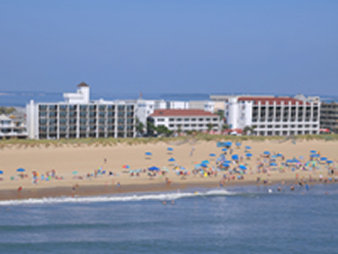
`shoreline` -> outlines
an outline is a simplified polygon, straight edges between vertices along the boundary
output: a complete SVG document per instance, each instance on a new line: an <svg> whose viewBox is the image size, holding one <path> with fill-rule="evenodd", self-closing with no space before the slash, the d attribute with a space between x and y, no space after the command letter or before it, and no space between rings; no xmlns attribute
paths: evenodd
<svg viewBox="0 0 338 254"><path fill-rule="evenodd" d="M272 181L266 184L262 183L258 183L255 181L229 182L222 186L220 186L219 181L211 182L195 182L164 184L157 183L139 184L129 184L118 187L99 185L87 185L79 186L74 190L70 187L63 186L55 187L29 188L23 189L19 194L17 190L9 189L0 191L0 201L35 199L47 198L68 197L88 197L106 195L111 195L131 193L158 193L172 191L185 190L191 188L220 188L248 186L267 186L282 185L284 186L297 185L298 181L286 180L278 180ZM314 182L306 182L310 185L325 184L337 184L337 182L312 181Z"/></svg>

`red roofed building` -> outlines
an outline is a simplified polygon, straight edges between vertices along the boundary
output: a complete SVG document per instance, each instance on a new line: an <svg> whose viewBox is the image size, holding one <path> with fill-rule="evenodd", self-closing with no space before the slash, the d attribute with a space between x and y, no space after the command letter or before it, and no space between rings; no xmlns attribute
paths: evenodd
<svg viewBox="0 0 338 254"><path fill-rule="evenodd" d="M165 126L172 131L179 131L177 130L186 131L205 131L209 129L212 124L212 130L218 131L221 125L221 121L219 115L206 111L197 109L161 109L159 110L155 110L154 113L149 116L149 120L153 122L156 127L161 126L159 125Z"/></svg>
<svg viewBox="0 0 338 254"><path fill-rule="evenodd" d="M304 96L291 97L255 96L231 96L226 103L225 114L227 122L231 129L243 129L246 127L253 127L254 131L253 135L265 136L276 135L281 136L311 134L319 134L320 101L318 97L305 98Z"/></svg>

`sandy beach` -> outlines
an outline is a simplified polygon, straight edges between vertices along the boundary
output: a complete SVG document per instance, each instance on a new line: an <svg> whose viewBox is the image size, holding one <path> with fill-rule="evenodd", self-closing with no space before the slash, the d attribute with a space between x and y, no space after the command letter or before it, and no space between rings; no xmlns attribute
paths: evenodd
<svg viewBox="0 0 338 254"><path fill-rule="evenodd" d="M237 147L235 141L227 151L222 151L223 147L218 147L216 141L198 141L192 139L184 141L162 142L157 143L132 145L120 144L110 146L94 145L75 145L28 147L10 145L3 147L0 151L0 168L2 172L0 186L0 200L13 199L64 196L74 196L95 195L128 192L169 191L191 187L211 187L226 186L238 184L262 184L283 183L296 184L300 182L309 183L334 182L337 177L336 167L338 159L338 142L319 140L293 142L277 140L255 141L244 141ZM230 166L224 169L221 158L228 160ZM298 159L298 163L286 164L286 160ZM151 167L158 167L154 172L147 169ZM238 160L233 160L232 155L238 155ZM310 157L311 154L318 154L316 158ZM200 164L204 161L208 161L207 165ZM240 170L240 165L246 169ZM253 155L247 158L248 153ZM20 173L19 167L23 169Z"/></svg>

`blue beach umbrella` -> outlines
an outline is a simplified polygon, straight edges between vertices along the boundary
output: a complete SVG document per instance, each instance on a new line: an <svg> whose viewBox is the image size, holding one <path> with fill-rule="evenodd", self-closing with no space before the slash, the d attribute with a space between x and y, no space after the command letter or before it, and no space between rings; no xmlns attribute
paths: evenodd
<svg viewBox="0 0 338 254"><path fill-rule="evenodd" d="M229 167L231 165L228 163L223 163L222 166L225 167Z"/></svg>
<svg viewBox="0 0 338 254"><path fill-rule="evenodd" d="M167 150L169 151L173 151L173 148L172 147L168 147Z"/></svg>
<svg viewBox="0 0 338 254"><path fill-rule="evenodd" d="M314 150L311 150L310 153L318 153Z"/></svg>
<svg viewBox="0 0 338 254"><path fill-rule="evenodd" d="M229 149L226 148L223 148L222 151L225 152Z"/></svg>
<svg viewBox="0 0 338 254"><path fill-rule="evenodd" d="M200 163L203 164L209 164L209 161L208 160L204 160Z"/></svg>
<svg viewBox="0 0 338 254"><path fill-rule="evenodd" d="M311 154L310 157L315 158L319 158L321 156L318 154Z"/></svg>
<svg viewBox="0 0 338 254"><path fill-rule="evenodd" d="M239 142L237 142L236 145L236 146L240 147L238 146L241 146L241 143Z"/></svg>
<svg viewBox="0 0 338 254"><path fill-rule="evenodd" d="M0 171L0 175L2 175L4 173L1 169Z"/></svg>
<svg viewBox="0 0 338 254"><path fill-rule="evenodd" d="M277 166L277 163L272 162L271 164L270 162L270 166Z"/></svg>
<svg viewBox="0 0 338 254"><path fill-rule="evenodd" d="M248 153L247 152L246 157L252 157L252 153Z"/></svg>
<svg viewBox="0 0 338 254"><path fill-rule="evenodd" d="M332 162L334 161L330 160L325 161L329 164L334 163Z"/></svg>
<svg viewBox="0 0 338 254"><path fill-rule="evenodd" d="M153 166L153 167L148 168L148 170L153 171L157 171L161 170L157 167Z"/></svg>
<svg viewBox="0 0 338 254"><path fill-rule="evenodd" d="M223 162L226 163L230 164L232 162L230 160L227 160Z"/></svg>
<svg viewBox="0 0 338 254"><path fill-rule="evenodd" d="M232 144L232 142L228 141L229 142L225 142L225 146L230 147Z"/></svg>
<svg viewBox="0 0 338 254"><path fill-rule="evenodd" d="M321 157L320 160L322 161L326 161L327 159L327 157Z"/></svg>
<svg viewBox="0 0 338 254"><path fill-rule="evenodd" d="M240 157L236 154L232 155L232 157L233 160L238 160L239 158Z"/></svg>
<svg viewBox="0 0 338 254"><path fill-rule="evenodd" d="M215 157L217 155L213 153L210 153L209 156L211 157Z"/></svg>
<svg viewBox="0 0 338 254"><path fill-rule="evenodd" d="M20 172L25 172L25 169L21 168L19 168L15 171Z"/></svg>
<svg viewBox="0 0 338 254"><path fill-rule="evenodd" d="M199 164L203 167L208 167L208 165L204 163Z"/></svg>
<svg viewBox="0 0 338 254"><path fill-rule="evenodd" d="M251 148L251 146L245 146L245 149L250 150Z"/></svg>
<svg viewBox="0 0 338 254"><path fill-rule="evenodd" d="M176 161L175 160L174 158L171 158L167 161L172 162Z"/></svg>
<svg viewBox="0 0 338 254"><path fill-rule="evenodd" d="M247 168L247 167L243 165L239 165L239 168L243 170L246 170Z"/></svg>
<svg viewBox="0 0 338 254"><path fill-rule="evenodd" d="M264 151L263 154L266 155L270 155L270 152L268 151Z"/></svg>
<svg viewBox="0 0 338 254"><path fill-rule="evenodd" d="M150 152L146 152L145 155L150 156L153 154Z"/></svg>
<svg viewBox="0 0 338 254"><path fill-rule="evenodd" d="M280 152L279 154L278 152L277 157L282 157L283 156Z"/></svg>

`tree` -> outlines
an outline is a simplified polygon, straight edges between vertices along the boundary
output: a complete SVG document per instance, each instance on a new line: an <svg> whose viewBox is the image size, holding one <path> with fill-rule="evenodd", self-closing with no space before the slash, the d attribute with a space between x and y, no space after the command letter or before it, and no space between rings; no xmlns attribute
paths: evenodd
<svg viewBox="0 0 338 254"><path fill-rule="evenodd" d="M13 107L0 107L0 114L4 114L7 115L11 114L17 110Z"/></svg>
<svg viewBox="0 0 338 254"><path fill-rule="evenodd" d="M154 135L154 134L156 130L156 128L154 124L151 120L148 120L147 123L147 134L150 135Z"/></svg>
<svg viewBox="0 0 338 254"><path fill-rule="evenodd" d="M207 125L208 131L209 133L213 128L213 124L212 123L208 123Z"/></svg>
<svg viewBox="0 0 338 254"><path fill-rule="evenodd" d="M227 124L223 124L222 127L222 131L229 129L230 129L230 126Z"/></svg>
<svg viewBox="0 0 338 254"><path fill-rule="evenodd" d="M138 134L142 136L144 134L145 130L145 126L142 122L141 123L137 117L136 119L136 130Z"/></svg>
<svg viewBox="0 0 338 254"><path fill-rule="evenodd" d="M249 135L253 134L255 128L251 126L245 126L245 128L243 130L243 134L245 135Z"/></svg>
<svg viewBox="0 0 338 254"><path fill-rule="evenodd" d="M156 131L158 135L163 135L168 137L169 136L172 134L172 130L171 132L167 127L163 125L160 125L156 127Z"/></svg>

